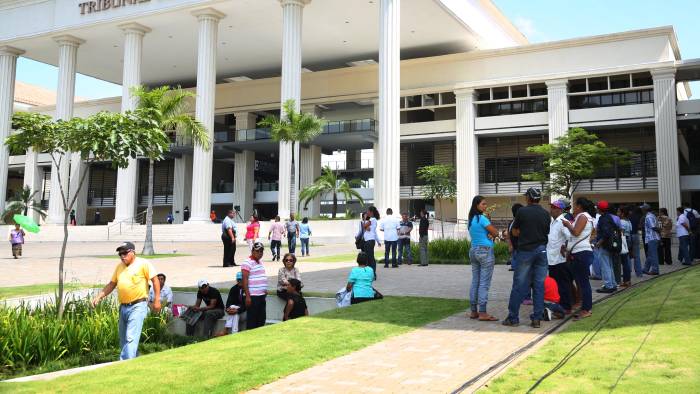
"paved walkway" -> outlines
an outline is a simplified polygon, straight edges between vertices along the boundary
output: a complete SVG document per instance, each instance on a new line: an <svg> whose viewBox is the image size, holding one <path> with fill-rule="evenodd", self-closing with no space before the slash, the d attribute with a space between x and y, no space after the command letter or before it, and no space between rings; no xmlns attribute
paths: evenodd
<svg viewBox="0 0 700 394"><path fill-rule="evenodd" d="M289 376L259 388L255 393L331 393L344 392L395 393L405 392L444 393L452 392L493 365L539 337L556 322L542 322L541 329L533 329L528 326L531 306L522 306L521 311L521 326L514 328L501 326L500 322L480 322L467 318L463 312L416 330L393 338ZM489 305L490 312L501 318L507 315L507 300L497 296ZM662 267L662 272L666 273L682 268L679 264ZM603 295L594 292L594 299L600 299ZM468 393L479 387L465 389Z"/></svg>

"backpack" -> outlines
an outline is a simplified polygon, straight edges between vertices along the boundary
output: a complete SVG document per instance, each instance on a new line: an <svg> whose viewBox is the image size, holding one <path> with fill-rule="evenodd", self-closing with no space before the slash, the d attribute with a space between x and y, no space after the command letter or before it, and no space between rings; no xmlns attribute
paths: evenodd
<svg viewBox="0 0 700 394"><path fill-rule="evenodd" d="M688 219L689 224L689 228L693 231L697 231L699 226L700 226L700 221L695 216L692 210L693 209L689 209L685 211L686 218Z"/></svg>

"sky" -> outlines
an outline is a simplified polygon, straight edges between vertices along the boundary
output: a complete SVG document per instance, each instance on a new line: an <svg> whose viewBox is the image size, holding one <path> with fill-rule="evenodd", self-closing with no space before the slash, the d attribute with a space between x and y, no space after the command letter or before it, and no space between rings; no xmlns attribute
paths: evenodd
<svg viewBox="0 0 700 394"><path fill-rule="evenodd" d="M521 0L492 0L501 10L528 38L533 43L669 25L675 26L682 57L686 59L700 57L700 0ZM55 90L57 85L57 72L56 67L21 58L18 63L17 72L17 80ZM121 95L121 88L117 85L78 74L76 81L76 96L90 99L117 96ZM700 82L696 82L691 85L696 94L700 94Z"/></svg>

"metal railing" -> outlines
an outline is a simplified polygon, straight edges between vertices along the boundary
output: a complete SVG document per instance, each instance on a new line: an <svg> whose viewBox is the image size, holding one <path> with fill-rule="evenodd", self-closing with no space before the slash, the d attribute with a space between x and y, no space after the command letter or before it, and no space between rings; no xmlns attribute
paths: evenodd
<svg viewBox="0 0 700 394"><path fill-rule="evenodd" d="M325 135L346 133L376 131L376 121L373 119L357 119L353 120L330 121L324 124L321 133ZM215 142L220 143L240 141L254 141L271 139L270 128L252 128L243 130L229 131L219 131L214 133Z"/></svg>
<svg viewBox="0 0 700 394"><path fill-rule="evenodd" d="M348 160L328 161L323 163L324 167L328 166L333 170L357 170L374 169L374 159L363 159L361 160Z"/></svg>
<svg viewBox="0 0 700 394"><path fill-rule="evenodd" d="M129 229L133 229L134 224L141 224L145 223L147 210L145 210L138 213L133 217L114 222L107 226L107 239L109 240L111 235L116 232L120 235L122 234L122 230L128 226Z"/></svg>
<svg viewBox="0 0 700 394"><path fill-rule="evenodd" d="M87 198L88 202L88 206L101 207L111 207L115 206L116 194L116 188L104 188L102 189L88 189L88 194Z"/></svg>

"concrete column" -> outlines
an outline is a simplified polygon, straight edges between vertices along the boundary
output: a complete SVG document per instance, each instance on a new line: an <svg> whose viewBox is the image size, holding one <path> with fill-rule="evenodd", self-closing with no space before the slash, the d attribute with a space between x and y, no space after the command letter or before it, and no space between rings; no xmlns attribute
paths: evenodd
<svg viewBox="0 0 700 394"><path fill-rule="evenodd" d="M295 101L297 112L300 108L301 94L301 65L302 54L301 50L302 34L303 9L305 5L310 3L310 0L280 0L283 17L283 31L281 89L281 104L290 99ZM281 217L287 217L295 209L292 199L292 169L290 165L292 161L292 152L291 143L280 142L279 157L279 171L278 212ZM298 168L299 157L297 153L295 166ZM296 182L293 189L297 189L298 182ZM295 177L298 181L298 170ZM282 111L281 116L285 116Z"/></svg>
<svg viewBox="0 0 700 394"><path fill-rule="evenodd" d="M25 152L25 168L23 185L30 189L32 193L38 192L35 196L34 200L37 204L40 203L41 195L41 183L43 175L43 170L41 170L37 164L38 158L37 152L30 148ZM39 214L34 211L31 211L27 214L34 219L38 224L40 220Z"/></svg>
<svg viewBox="0 0 700 394"><path fill-rule="evenodd" d="M0 46L0 141L4 141L10 134L12 123L16 69L17 56L23 55L24 51L10 46ZM6 199L8 175L9 155L9 150L3 143L0 147L0 208L4 210Z"/></svg>
<svg viewBox="0 0 700 394"><path fill-rule="evenodd" d="M566 134L568 127L568 103L567 90L568 80L553 80L551 81L546 81L548 96L548 113L549 135L549 142L552 143L558 138Z"/></svg>
<svg viewBox="0 0 700 394"><path fill-rule="evenodd" d="M314 182L321 174L321 147L316 145L309 145L311 146L301 148L300 171L300 190ZM304 209L304 204L302 203L299 208L300 215L312 218L320 216L320 197L318 197L308 203L307 209Z"/></svg>
<svg viewBox="0 0 700 394"><path fill-rule="evenodd" d="M400 0L381 0L380 5L379 79L379 125L378 140L379 154L375 154L375 204L382 214L388 207L398 212L400 208L400 121L399 115L400 87Z"/></svg>
<svg viewBox="0 0 700 394"><path fill-rule="evenodd" d="M77 49L84 41L78 38L67 35L53 37L59 47L57 97L55 119L60 120L70 120L73 116L73 108L75 93L75 83L77 60ZM48 222L52 224L63 224L65 217L64 204L61 187L69 202L74 194L69 190L76 190L78 186L78 179L69 181L71 175L70 168L72 154L67 152L60 157L60 168L53 162L51 168L52 173L51 180L51 192L49 200L48 217ZM79 155L75 166L77 175L82 174ZM60 183L57 175L60 174Z"/></svg>
<svg viewBox="0 0 700 394"><path fill-rule="evenodd" d="M193 15L197 17L199 23L198 42L197 83L197 96L195 114L196 119L202 123L208 132L210 141L213 141L216 87L216 71L218 24L225 15L217 10L210 8L194 11ZM195 144L193 158L192 202L190 222L210 222L212 169L213 161L213 147L207 150Z"/></svg>
<svg viewBox="0 0 700 394"><path fill-rule="evenodd" d="M183 154L182 157L175 158L174 163L173 205L174 224L182 224L184 221L184 208L191 206L192 182L192 156L188 154Z"/></svg>
<svg viewBox="0 0 700 394"><path fill-rule="evenodd" d="M143 38L146 33L150 32L150 28L136 23L130 23L118 26L124 31L124 46L121 112L135 109L138 101L130 93L130 89L141 84L141 69ZM138 184L138 159L130 159L128 167L118 170L114 221L128 220L136 215Z"/></svg>
<svg viewBox="0 0 700 394"><path fill-rule="evenodd" d="M253 205L254 199L254 186L255 153L252 151L244 151L239 153L235 153L234 174L233 197L233 206L240 206L239 214L245 221L252 214L254 209Z"/></svg>
<svg viewBox="0 0 700 394"><path fill-rule="evenodd" d="M659 207L665 207L671 212L681 204L679 163L678 158L678 144L676 110L676 92L675 69L670 68L652 71L654 94L655 136L657 160Z"/></svg>
<svg viewBox="0 0 700 394"><path fill-rule="evenodd" d="M474 102L475 98L474 91L470 89L456 91L456 151L457 215L458 220L467 220L472 198L479 193L478 148L478 142L475 132L475 109Z"/></svg>

